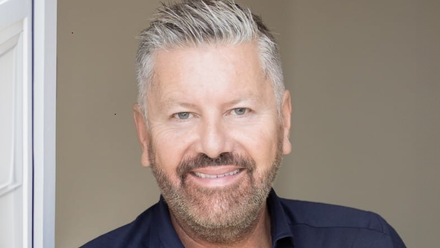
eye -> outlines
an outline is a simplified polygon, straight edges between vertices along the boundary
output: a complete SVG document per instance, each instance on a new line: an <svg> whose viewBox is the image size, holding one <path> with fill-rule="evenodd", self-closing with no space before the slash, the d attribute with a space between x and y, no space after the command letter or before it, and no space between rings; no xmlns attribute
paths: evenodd
<svg viewBox="0 0 440 248"><path fill-rule="evenodd" d="M192 114L188 112L180 112L172 115L174 116L172 117L183 120L188 119L192 117Z"/></svg>
<svg viewBox="0 0 440 248"><path fill-rule="evenodd" d="M237 115L243 115L247 114L250 110L247 108L236 108L232 110L232 114Z"/></svg>

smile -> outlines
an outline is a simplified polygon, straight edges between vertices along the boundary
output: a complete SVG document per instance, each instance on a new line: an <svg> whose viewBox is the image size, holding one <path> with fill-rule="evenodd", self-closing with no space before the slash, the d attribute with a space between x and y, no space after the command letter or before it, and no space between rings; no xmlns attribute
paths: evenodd
<svg viewBox="0 0 440 248"><path fill-rule="evenodd" d="M238 174L240 171L240 169L236 169L236 170L226 173L220 174L213 174L215 175L200 173L202 172L194 172L195 175L200 178L210 178L208 179L220 178L224 177L231 176Z"/></svg>
<svg viewBox="0 0 440 248"><path fill-rule="evenodd" d="M208 188L219 187L224 187L232 185L237 184L245 180L246 173L242 173L247 169L233 165L222 165L220 166L211 166L194 169L189 175L191 175L187 179L188 181L196 184L202 187Z"/></svg>

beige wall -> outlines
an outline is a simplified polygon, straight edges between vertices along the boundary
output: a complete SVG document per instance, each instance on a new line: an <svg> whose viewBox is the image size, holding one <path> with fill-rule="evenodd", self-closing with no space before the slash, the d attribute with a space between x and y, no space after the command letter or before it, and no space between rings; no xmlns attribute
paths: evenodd
<svg viewBox="0 0 440 248"><path fill-rule="evenodd" d="M409 247L436 247L440 220L439 177L440 171L440 1L431 0L377 0L367 1L327 0L265 1L248 0L239 2L250 4L277 34L281 48L287 87L292 91L294 108L292 138L294 152L286 158L276 184L277 193L285 197L346 205L378 212L396 228ZM147 25L150 15L158 5L158 1L112 1L58 0L57 168L56 248L76 247L98 235L131 221L142 211L157 201L159 194L155 182L148 169L140 167L140 153L131 116L131 107L137 97L133 64L137 43L134 36Z"/></svg>

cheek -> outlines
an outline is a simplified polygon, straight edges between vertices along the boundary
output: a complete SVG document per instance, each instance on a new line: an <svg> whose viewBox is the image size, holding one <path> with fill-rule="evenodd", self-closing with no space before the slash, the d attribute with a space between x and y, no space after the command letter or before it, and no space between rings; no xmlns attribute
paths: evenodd
<svg viewBox="0 0 440 248"><path fill-rule="evenodd" d="M176 169L177 167L184 157L190 143L189 134L188 130L184 130L175 128L166 128L162 126L157 125L151 128L152 145L154 152L156 162L168 175L173 177L176 176Z"/></svg>
<svg viewBox="0 0 440 248"><path fill-rule="evenodd" d="M246 153L254 159L257 164L257 166L263 169L266 167L271 166L277 151L278 136L278 132L276 126L272 123L265 123L265 125L250 125L237 129L236 135L234 135L238 146ZM260 168L256 169L260 171Z"/></svg>

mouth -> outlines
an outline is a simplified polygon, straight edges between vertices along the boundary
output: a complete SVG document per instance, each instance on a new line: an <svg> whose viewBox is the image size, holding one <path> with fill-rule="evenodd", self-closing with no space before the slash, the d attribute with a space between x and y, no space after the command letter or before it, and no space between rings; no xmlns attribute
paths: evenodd
<svg viewBox="0 0 440 248"><path fill-rule="evenodd" d="M196 176L200 178L207 178L211 179L216 178L220 178L224 177L231 176L238 174L241 170L242 169L236 169L236 170L229 172L221 174L206 174L199 172L193 172L195 176Z"/></svg>
<svg viewBox="0 0 440 248"><path fill-rule="evenodd" d="M243 171L246 169L242 168L238 168L237 166L228 165L223 166L213 166L195 169L189 174L192 181L197 184L204 187L224 187L238 182L244 175Z"/></svg>

